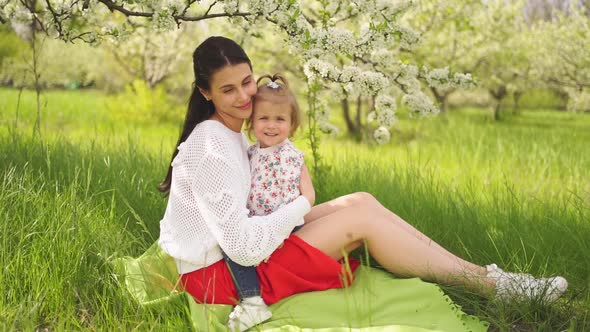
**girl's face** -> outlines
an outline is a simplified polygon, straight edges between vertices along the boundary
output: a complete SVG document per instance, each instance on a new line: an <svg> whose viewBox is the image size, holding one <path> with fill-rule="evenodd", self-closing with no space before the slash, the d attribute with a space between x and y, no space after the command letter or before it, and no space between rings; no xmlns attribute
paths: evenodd
<svg viewBox="0 0 590 332"><path fill-rule="evenodd" d="M264 100L256 101L252 121L252 127L255 135L262 148L264 148L278 144L282 142L289 137L291 129L291 110L289 104L277 104Z"/></svg>
<svg viewBox="0 0 590 332"><path fill-rule="evenodd" d="M215 105L215 116L231 129L239 131L244 120L250 118L252 111L252 100L257 91L257 85L253 78L250 66L246 63L230 65L224 67L213 74L210 79L210 90L200 89L201 93Z"/></svg>

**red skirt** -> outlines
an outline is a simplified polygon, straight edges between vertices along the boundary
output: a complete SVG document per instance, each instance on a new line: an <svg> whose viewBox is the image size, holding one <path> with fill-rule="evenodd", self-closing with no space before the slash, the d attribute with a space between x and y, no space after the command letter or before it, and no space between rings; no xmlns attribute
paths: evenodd
<svg viewBox="0 0 590 332"><path fill-rule="evenodd" d="M260 263L256 268L261 288L261 296L267 304L273 304L288 296L299 293L337 288L341 288L350 284L354 277L348 270L343 261L337 261L307 243L297 236L293 234L284 241L284 245L273 253L268 261ZM186 291L194 297L197 303L226 304L234 305L239 302L238 294L229 270L223 259L209 266L180 276ZM352 258L349 261L350 271L354 272L359 265L358 261Z"/></svg>

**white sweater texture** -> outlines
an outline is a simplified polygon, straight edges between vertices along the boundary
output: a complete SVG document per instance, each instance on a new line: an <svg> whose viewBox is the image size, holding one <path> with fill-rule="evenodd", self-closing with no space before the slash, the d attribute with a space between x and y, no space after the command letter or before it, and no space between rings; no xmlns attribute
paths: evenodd
<svg viewBox="0 0 590 332"><path fill-rule="evenodd" d="M160 222L160 236L158 243L161 248L175 259L179 274L188 273L208 266L222 259L222 250L236 263L246 266L256 265L269 256L290 234L294 227L303 224L303 216L311 209L308 201L303 195L269 215L248 217L249 212L246 206L251 184L250 167L246 151L248 146L248 141L243 133L234 132L221 123L213 120L207 120L198 124L184 143L180 144L178 148L179 152L172 162L172 181L166 210L163 218Z"/></svg>

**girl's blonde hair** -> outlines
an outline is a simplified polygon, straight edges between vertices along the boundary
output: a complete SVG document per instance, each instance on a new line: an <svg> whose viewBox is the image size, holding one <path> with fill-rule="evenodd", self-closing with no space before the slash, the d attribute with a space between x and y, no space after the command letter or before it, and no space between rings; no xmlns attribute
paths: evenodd
<svg viewBox="0 0 590 332"><path fill-rule="evenodd" d="M286 79L283 75L277 73L272 76L267 74L260 77L257 81L258 91L254 99L254 104L259 101L267 101L276 104L287 104L291 110L290 114L291 118L291 128L289 137L293 136L300 124L300 110L295 96L289 87L288 81ZM248 120L247 127L248 134L250 135L252 130L252 117L255 115L253 111L251 119ZM266 79L271 81L264 84L260 82Z"/></svg>

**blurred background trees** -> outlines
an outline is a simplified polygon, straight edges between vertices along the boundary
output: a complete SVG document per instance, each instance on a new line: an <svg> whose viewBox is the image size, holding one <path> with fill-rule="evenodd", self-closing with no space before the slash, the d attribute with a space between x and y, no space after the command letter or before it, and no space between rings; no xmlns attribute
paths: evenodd
<svg viewBox="0 0 590 332"><path fill-rule="evenodd" d="M499 120L506 108L516 115L521 108L566 108L571 111L590 111L590 0L537 0L515 1L491 0L441 1L437 0L399 1L383 8L371 0L356 4L343 1L301 1L296 3L273 1L269 3L250 1L247 5L233 1L140 1L128 2L108 1L0 0L0 84L8 88L73 89L90 88L121 96L119 106L112 105L113 111L134 114L150 112L159 120L175 119L165 114L172 105L183 105L192 83L191 53L196 45L208 36L218 34L226 35L240 42L253 58L256 73L286 72L304 98L309 95L313 75L320 79L314 110L320 129L332 133L337 126L347 135L362 140L373 140L379 127L390 128L396 123L398 113L422 116L467 105L478 105L490 110L492 119ZM135 97L153 100L142 107L130 101Z"/></svg>

